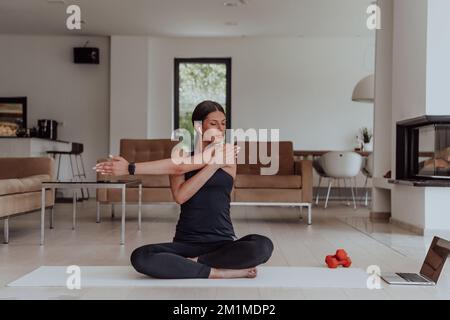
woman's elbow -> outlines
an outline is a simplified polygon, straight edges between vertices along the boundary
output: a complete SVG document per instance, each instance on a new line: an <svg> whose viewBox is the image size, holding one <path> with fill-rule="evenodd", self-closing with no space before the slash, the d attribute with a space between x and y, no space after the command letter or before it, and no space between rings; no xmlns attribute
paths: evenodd
<svg viewBox="0 0 450 320"><path fill-rule="evenodd" d="M180 205L184 204L186 201L187 200L181 197L174 197L175 202Z"/></svg>
<svg viewBox="0 0 450 320"><path fill-rule="evenodd" d="M179 194L176 194L172 193L172 197L175 202L180 205L181 205L188 200L186 198Z"/></svg>

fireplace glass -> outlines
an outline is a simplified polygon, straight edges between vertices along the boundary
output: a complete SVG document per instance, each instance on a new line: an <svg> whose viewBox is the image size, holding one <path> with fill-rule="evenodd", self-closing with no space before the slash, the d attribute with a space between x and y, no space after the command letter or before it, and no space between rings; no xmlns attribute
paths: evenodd
<svg viewBox="0 0 450 320"><path fill-rule="evenodd" d="M415 175L422 178L433 178L450 179L450 124L434 124L413 129L417 132L413 135L418 138L418 151L417 164L413 167L417 168Z"/></svg>

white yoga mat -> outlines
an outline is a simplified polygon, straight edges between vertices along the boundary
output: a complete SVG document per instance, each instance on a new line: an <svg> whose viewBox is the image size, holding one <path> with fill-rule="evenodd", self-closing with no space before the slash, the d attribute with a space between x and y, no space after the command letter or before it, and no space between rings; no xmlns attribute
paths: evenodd
<svg viewBox="0 0 450 320"><path fill-rule="evenodd" d="M352 268L346 269L336 269L301 267L259 267L257 279L194 279L168 280L151 278L138 274L131 266L81 266L81 287L190 287L194 288L205 287L233 287L284 288L365 288L368 275L364 270ZM67 278L71 275L66 273L67 267L59 266L43 266L12 282L7 286L14 287L66 287Z"/></svg>

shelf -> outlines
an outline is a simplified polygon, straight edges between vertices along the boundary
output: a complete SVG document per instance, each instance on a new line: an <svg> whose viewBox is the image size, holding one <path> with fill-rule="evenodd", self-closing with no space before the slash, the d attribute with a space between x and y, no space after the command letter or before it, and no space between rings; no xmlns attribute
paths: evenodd
<svg viewBox="0 0 450 320"><path fill-rule="evenodd" d="M389 183L393 185L400 185L416 187L435 187L446 188L450 188L450 180L398 180L389 180Z"/></svg>
<svg viewBox="0 0 450 320"><path fill-rule="evenodd" d="M374 177L372 180L373 187L382 189L391 190L392 190L393 186L390 182L389 184L389 179L380 177Z"/></svg>

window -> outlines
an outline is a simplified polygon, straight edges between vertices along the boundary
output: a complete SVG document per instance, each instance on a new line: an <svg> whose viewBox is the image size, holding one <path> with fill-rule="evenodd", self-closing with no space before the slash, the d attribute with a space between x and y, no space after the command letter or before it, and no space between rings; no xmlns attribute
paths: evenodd
<svg viewBox="0 0 450 320"><path fill-rule="evenodd" d="M195 58L191 59L175 59L174 114L174 129L183 128L189 130L193 136L193 126L191 120L192 113L195 107L201 102L205 100L212 100L219 103L224 107L226 114L227 128L231 128L231 58Z"/></svg>

